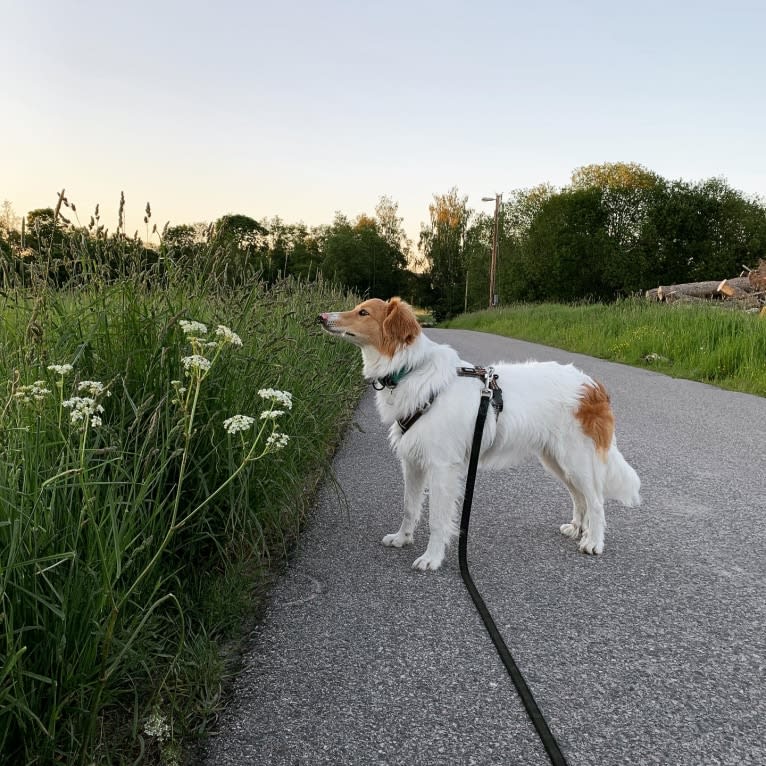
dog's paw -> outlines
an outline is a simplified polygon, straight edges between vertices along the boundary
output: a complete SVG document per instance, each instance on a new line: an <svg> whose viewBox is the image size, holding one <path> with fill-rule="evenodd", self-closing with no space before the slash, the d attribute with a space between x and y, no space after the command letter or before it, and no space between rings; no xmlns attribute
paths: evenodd
<svg viewBox="0 0 766 766"><path fill-rule="evenodd" d="M392 534L388 534L383 537L382 542L383 546L400 548L406 545L411 545L413 542L413 536L414 535L400 532Z"/></svg>
<svg viewBox="0 0 766 766"><path fill-rule="evenodd" d="M439 557L432 556L427 552L426 552L415 560L412 565L413 569L421 571L432 570L437 570L441 565L443 560L443 556Z"/></svg>
<svg viewBox="0 0 766 766"><path fill-rule="evenodd" d="M562 524L560 527L560 532L564 535L570 538L575 539L579 538L582 530L579 526L574 524L570 522L571 523Z"/></svg>
<svg viewBox="0 0 766 766"><path fill-rule="evenodd" d="M600 555L603 551L604 546L603 541L597 542L591 539L587 534L584 534L579 546L580 552L591 555Z"/></svg>

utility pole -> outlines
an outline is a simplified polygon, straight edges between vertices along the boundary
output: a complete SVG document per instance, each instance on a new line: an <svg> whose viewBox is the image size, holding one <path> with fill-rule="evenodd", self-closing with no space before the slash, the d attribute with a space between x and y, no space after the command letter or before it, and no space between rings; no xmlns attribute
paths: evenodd
<svg viewBox="0 0 766 766"><path fill-rule="evenodd" d="M496 290L497 256L499 228L499 218L500 208L502 201L502 194L497 194L493 197L483 197L481 201L495 201L494 221L489 283L489 308L496 306L498 302L498 298Z"/></svg>

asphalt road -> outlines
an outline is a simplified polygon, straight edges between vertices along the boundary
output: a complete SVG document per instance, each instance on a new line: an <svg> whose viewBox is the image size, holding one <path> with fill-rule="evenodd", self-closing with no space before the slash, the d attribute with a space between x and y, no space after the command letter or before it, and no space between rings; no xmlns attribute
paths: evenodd
<svg viewBox="0 0 766 766"><path fill-rule="evenodd" d="M571 766L632 764L761 766L766 763L766 476L764 466L766 400L536 345L468 331L433 330L428 335L455 348L474 364L529 359L571 361L604 382L612 395L620 448L642 477L644 506L634 510L608 503L605 553L597 558L584 556L557 529L571 515L568 495L536 465L478 476L469 544L472 575ZM401 476L376 416L371 391L364 398L333 466L349 505L345 509L332 482L321 491L312 520L286 572L275 587L263 622L256 629L229 707L208 750L206 764L409 764L541 765L549 762L459 576L456 543L438 573L415 573L409 566L426 545L427 528L421 524L413 548L389 549L380 544L383 534L397 530L401 515Z"/></svg>

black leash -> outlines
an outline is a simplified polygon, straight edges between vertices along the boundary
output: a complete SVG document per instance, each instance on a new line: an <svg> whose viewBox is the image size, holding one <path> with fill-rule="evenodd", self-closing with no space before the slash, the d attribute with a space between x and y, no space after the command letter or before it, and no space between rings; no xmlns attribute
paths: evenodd
<svg viewBox="0 0 766 766"><path fill-rule="evenodd" d="M568 766L556 740L501 635L492 617L470 575L467 560L467 537L478 462L484 425L489 405L495 394L485 379L485 386L483 390L476 422L468 469L461 521L459 543L459 563L462 579L511 678L553 766Z"/></svg>

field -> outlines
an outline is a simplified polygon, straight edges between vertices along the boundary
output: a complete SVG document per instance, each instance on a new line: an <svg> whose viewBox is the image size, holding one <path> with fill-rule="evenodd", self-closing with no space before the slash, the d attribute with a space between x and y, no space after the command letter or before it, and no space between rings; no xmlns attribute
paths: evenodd
<svg viewBox="0 0 766 766"><path fill-rule="evenodd" d="M766 396L766 319L712 305L679 304L670 306L632 299L610 304L588 303L572 305L550 304L522 304L460 316L441 326L491 332L655 370L669 375L710 383L724 388Z"/></svg>
<svg viewBox="0 0 766 766"><path fill-rule="evenodd" d="M172 268L128 269L117 275L83 259L77 280L58 285L49 264L6 285L0 297L0 600L0 762L8 764L182 762L182 745L205 733L218 710L227 671L226 650L236 638L270 567L289 549L300 529L313 488L325 469L361 391L358 355L352 347L322 338L314 320L320 310L353 304L355 299L327 284L282 280L268 285L255 278L232 280Z"/></svg>

